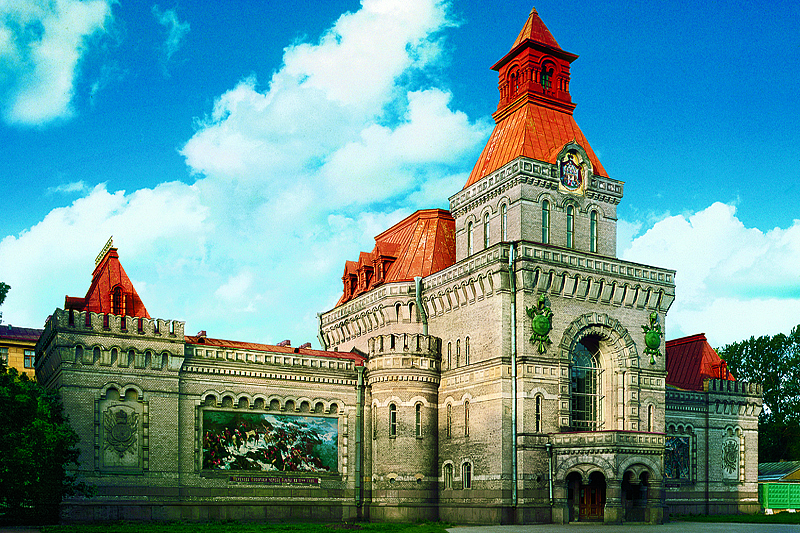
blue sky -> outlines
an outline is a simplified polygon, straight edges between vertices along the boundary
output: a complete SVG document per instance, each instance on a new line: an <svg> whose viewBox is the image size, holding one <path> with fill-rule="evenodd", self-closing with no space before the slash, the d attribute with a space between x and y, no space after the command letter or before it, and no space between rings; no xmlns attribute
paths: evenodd
<svg viewBox="0 0 800 533"><path fill-rule="evenodd" d="M39 328L67 294L81 297L89 286L94 257L112 234L125 267L152 316L185 320L189 334L204 328L213 337L271 343L290 338L295 346L316 339L316 313L331 308L340 293L343 262L373 248L373 236L418 208L447 207L447 198L461 188L489 134L498 98L496 73L488 68L508 51L532 6L527 0L498 3L422 0L374 0L318 3L266 2L169 3L60 0L56 2L0 2L0 258L0 279L13 287L2 309L4 323ZM627 183L619 211L619 257L677 270L677 298L666 323L668 339L704 331L715 347L754 335L787 332L800 321L800 225L797 206L800 195L800 98L796 92L800 65L800 4L790 3L576 3L540 2L535 6L561 47L580 56L572 65L571 91L576 119L610 176Z"/></svg>

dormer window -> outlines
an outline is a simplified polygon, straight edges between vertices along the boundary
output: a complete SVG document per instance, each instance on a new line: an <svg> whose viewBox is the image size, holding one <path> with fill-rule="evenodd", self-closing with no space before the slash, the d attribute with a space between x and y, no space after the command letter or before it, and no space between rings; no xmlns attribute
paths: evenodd
<svg viewBox="0 0 800 533"><path fill-rule="evenodd" d="M123 292L121 287L118 286L113 289L112 296L112 314L119 316L124 314L124 299Z"/></svg>

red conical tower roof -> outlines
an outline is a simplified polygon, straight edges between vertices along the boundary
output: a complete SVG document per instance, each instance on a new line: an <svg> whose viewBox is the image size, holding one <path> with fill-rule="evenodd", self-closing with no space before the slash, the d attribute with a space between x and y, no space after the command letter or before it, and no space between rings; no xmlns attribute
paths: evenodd
<svg viewBox="0 0 800 533"><path fill-rule="evenodd" d="M491 68L499 72L500 99L497 110L493 115L496 125L464 188L468 187L520 156L555 164L558 153L569 142L576 142L587 152L594 174L607 177L607 174L572 116L574 108L569 91L570 65L578 56L562 50L535 10L533 9L510 51Z"/></svg>

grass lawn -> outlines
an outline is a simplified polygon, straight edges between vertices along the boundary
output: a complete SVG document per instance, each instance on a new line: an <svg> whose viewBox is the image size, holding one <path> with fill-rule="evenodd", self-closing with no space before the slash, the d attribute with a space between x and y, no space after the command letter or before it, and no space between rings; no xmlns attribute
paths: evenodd
<svg viewBox="0 0 800 533"><path fill-rule="evenodd" d="M336 524L295 523L287 524L267 524L231 522L192 523L184 522L159 523L155 522L119 522L115 523L45 526L41 528L42 533L199 533L349 533L354 530L363 533L446 533L446 528L452 525L444 523L394 524L382 523Z"/></svg>
<svg viewBox="0 0 800 533"><path fill-rule="evenodd" d="M670 521L702 522L757 523L788 524L800 524L800 513L781 512L773 515L755 514L723 515L670 515Z"/></svg>

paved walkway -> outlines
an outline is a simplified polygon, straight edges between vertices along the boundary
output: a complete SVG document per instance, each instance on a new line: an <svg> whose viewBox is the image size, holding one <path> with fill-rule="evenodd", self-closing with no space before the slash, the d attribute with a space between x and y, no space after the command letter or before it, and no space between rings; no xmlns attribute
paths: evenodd
<svg viewBox="0 0 800 533"><path fill-rule="evenodd" d="M558 525L547 524L543 525L473 526L461 526L448 529L448 533L610 533L614 532L631 533L647 532L652 533L736 533L740 532L749 533L800 533L800 525L774 524L716 523L686 522L672 522L667 524L655 526L651 525L607 525L600 523L589 523L585 522L580 524Z"/></svg>

